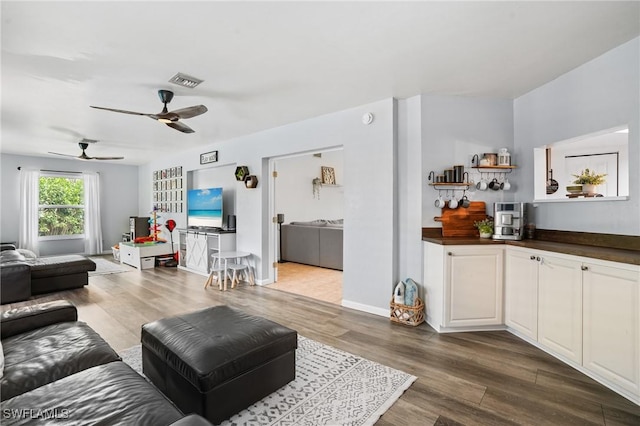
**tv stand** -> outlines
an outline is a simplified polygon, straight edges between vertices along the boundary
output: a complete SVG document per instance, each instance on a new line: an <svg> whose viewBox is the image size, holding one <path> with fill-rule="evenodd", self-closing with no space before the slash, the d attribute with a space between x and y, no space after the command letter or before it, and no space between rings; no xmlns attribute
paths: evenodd
<svg viewBox="0 0 640 426"><path fill-rule="evenodd" d="M206 276L209 274L211 263L211 256L214 252L229 251L236 251L236 244L235 231L212 230L212 228L200 228L196 229L190 228L188 229L178 229L179 235L179 261L178 268L186 270Z"/></svg>

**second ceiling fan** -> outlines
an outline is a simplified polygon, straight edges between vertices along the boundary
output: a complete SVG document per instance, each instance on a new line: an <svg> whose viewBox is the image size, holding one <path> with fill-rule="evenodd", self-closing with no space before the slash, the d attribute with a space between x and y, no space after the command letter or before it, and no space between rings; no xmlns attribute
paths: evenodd
<svg viewBox="0 0 640 426"><path fill-rule="evenodd" d="M90 107L115 112L136 115L146 116L165 124L168 126L184 133L194 133L194 130L179 121L180 120L194 117L202 114L208 111L207 106L201 105L193 106L172 111L168 111L167 105L173 99L174 93L168 90L158 90L158 94L161 100L164 104L163 110L159 113L155 114L136 112L118 109L95 106Z"/></svg>

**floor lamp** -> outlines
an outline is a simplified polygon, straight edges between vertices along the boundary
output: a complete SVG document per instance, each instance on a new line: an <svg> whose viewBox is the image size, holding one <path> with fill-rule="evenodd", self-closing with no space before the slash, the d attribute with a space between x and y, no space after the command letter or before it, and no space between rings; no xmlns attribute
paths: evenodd
<svg viewBox="0 0 640 426"><path fill-rule="evenodd" d="M285 262L282 258L282 223L284 223L284 214L277 214L277 219L279 234L279 242L278 240L279 248L279 258L278 263L285 263Z"/></svg>

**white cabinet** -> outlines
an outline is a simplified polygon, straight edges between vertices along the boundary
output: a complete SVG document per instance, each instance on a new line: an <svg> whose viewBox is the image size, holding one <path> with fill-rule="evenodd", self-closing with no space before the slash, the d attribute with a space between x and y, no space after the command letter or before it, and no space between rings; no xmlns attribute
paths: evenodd
<svg viewBox="0 0 640 426"><path fill-rule="evenodd" d="M613 266L604 264L586 263L583 266L583 284L584 342L583 363L584 367L619 387L640 397L640 268L617 264Z"/></svg>
<svg viewBox="0 0 640 426"><path fill-rule="evenodd" d="M186 230L179 230L180 251L179 258L179 267L203 275L208 275L211 263L211 256L214 252L227 251L235 251L236 247L235 237L235 233L231 232L209 232Z"/></svg>
<svg viewBox="0 0 640 426"><path fill-rule="evenodd" d="M581 371L635 402L640 404L640 267L631 265L515 247L506 247L505 264L505 322L511 331L528 339L534 344L564 360Z"/></svg>
<svg viewBox="0 0 640 426"><path fill-rule="evenodd" d="M505 305L506 315L505 324L520 334L538 342L547 349L556 354L577 363L582 362L582 264L578 259L567 256L551 254L547 252L508 247L506 254Z"/></svg>
<svg viewBox="0 0 640 426"><path fill-rule="evenodd" d="M130 242L120 242L120 262L133 266L139 269L148 269L147 264L153 266L155 262L155 256L168 255L173 253L171 245L166 243L146 244L137 244Z"/></svg>
<svg viewBox="0 0 640 426"><path fill-rule="evenodd" d="M577 363L582 363L582 279L581 262L544 254L538 264L538 341L543 345L558 354Z"/></svg>
<svg viewBox="0 0 640 426"><path fill-rule="evenodd" d="M532 339L537 341L538 333L538 267L537 256L529 252L508 248L505 255L505 322L507 326Z"/></svg>
<svg viewBox="0 0 640 426"><path fill-rule="evenodd" d="M445 246L424 242L424 273L423 282L425 283L426 297L427 322L439 332L448 331L474 330L502 328L503 322L503 246Z"/></svg>
<svg viewBox="0 0 640 426"><path fill-rule="evenodd" d="M208 252L208 238L207 234L199 233L187 233L186 238L186 267L193 270L206 273L208 269L208 260L207 256Z"/></svg>

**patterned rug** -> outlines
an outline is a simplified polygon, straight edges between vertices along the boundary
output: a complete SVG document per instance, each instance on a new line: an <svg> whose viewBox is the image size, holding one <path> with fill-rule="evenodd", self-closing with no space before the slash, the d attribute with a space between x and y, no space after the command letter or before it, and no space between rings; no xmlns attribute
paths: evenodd
<svg viewBox="0 0 640 426"><path fill-rule="evenodd" d="M223 422L224 426L241 425L272 426L297 425L351 425L356 426L373 425L415 381L416 377L304 337L299 336L296 354L296 379L265 398ZM124 351L119 355L134 369L142 375L141 356L141 348L139 345Z"/></svg>
<svg viewBox="0 0 640 426"><path fill-rule="evenodd" d="M111 261L112 257L100 256L96 256L94 257L89 257L96 265L96 270L87 272L89 276L102 275L112 274L132 271L136 269L119 263L112 260Z"/></svg>

